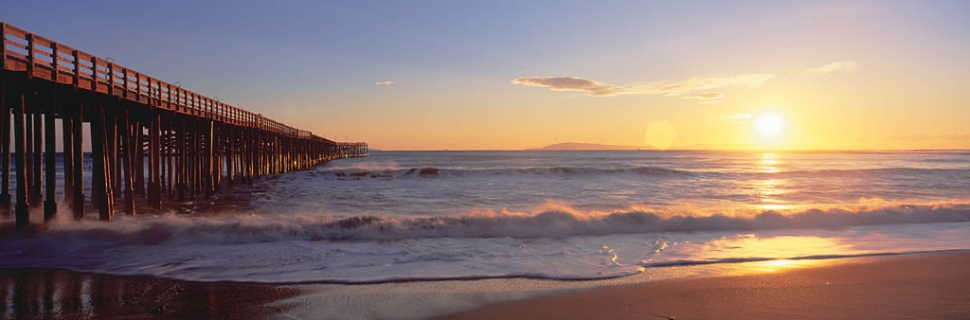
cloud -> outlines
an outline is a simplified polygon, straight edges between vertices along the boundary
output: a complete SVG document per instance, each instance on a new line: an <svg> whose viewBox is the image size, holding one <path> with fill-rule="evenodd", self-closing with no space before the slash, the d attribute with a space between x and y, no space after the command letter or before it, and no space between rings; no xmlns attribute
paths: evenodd
<svg viewBox="0 0 970 320"><path fill-rule="evenodd" d="M857 64L853 61L836 61L823 66L808 69L803 71L802 73L813 75L821 75L830 73L841 70L845 70L854 68Z"/></svg>
<svg viewBox="0 0 970 320"><path fill-rule="evenodd" d="M540 87L547 87L554 91L577 91L586 92L593 96L614 96L622 93L623 89L617 86L611 84L607 84L585 79L572 77L526 77L514 79L510 83L527 86Z"/></svg>
<svg viewBox="0 0 970 320"><path fill-rule="evenodd" d="M710 92L708 93L703 93L692 95L691 94L690 98L700 99L701 100L720 99L724 97L724 94L719 92Z"/></svg>
<svg viewBox="0 0 970 320"><path fill-rule="evenodd" d="M576 77L543 77L535 76L512 79L511 83L521 85L537 87L546 87L554 91L571 91L584 92L591 96L645 95L687 96L696 99L719 99L724 97L723 93L717 92L712 92L689 95L697 91L708 90L725 87L748 87L752 88L760 86L775 75L767 73L753 73L751 74L723 75L716 75L697 77L679 81L661 81L634 83L620 86Z"/></svg>
<svg viewBox="0 0 970 320"><path fill-rule="evenodd" d="M720 119L725 121L734 122L742 122L750 120L753 116L753 114L747 113L738 113L736 114L724 114L720 116Z"/></svg>
<svg viewBox="0 0 970 320"><path fill-rule="evenodd" d="M705 93L694 94L687 97L699 100L698 104L709 104L720 103L724 96L724 94L720 92L709 92Z"/></svg>
<svg viewBox="0 0 970 320"><path fill-rule="evenodd" d="M375 82L374 85L381 86L386 85L390 85L394 84L394 81L385 81L381 82Z"/></svg>

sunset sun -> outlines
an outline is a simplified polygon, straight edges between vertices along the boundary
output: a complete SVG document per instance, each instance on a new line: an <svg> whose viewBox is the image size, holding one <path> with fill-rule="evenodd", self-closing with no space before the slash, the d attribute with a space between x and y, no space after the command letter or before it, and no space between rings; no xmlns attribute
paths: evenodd
<svg viewBox="0 0 970 320"><path fill-rule="evenodd" d="M755 130L759 136L766 138L773 138L778 136L785 130L785 119L780 115L772 113L767 113L759 116L753 120Z"/></svg>

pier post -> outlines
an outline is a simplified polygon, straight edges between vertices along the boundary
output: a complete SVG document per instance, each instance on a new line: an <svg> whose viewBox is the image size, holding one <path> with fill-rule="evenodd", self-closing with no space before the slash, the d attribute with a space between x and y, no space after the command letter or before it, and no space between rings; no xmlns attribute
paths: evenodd
<svg viewBox="0 0 970 320"><path fill-rule="evenodd" d="M176 131L176 142L175 151L177 154L177 161L175 164L175 168L178 172L176 176L176 197L178 202L184 202L186 199L186 193L187 161L185 146L186 144L186 125L184 120L179 119L180 130Z"/></svg>
<svg viewBox="0 0 970 320"><path fill-rule="evenodd" d="M32 99L29 100L33 118L33 148L31 153L33 162L32 170L33 169L31 190L31 198L30 203L34 205L40 205L42 197L42 149L42 115L41 104L36 100L39 100L38 93L35 91Z"/></svg>
<svg viewBox="0 0 970 320"><path fill-rule="evenodd" d="M51 90L50 104L46 109L46 113L44 116L44 144L45 148L44 157L45 163L44 167L45 171L45 189L44 216L45 222L51 219L57 214L57 205L55 200L56 188L56 158L55 117L57 101L56 100L56 91Z"/></svg>
<svg viewBox="0 0 970 320"><path fill-rule="evenodd" d="M0 79L0 171L0 202L0 214L4 217L9 217L11 208L10 179L10 152L11 108L12 103L8 104L11 95L7 91L7 79ZM0 40L2 40L2 34L0 34Z"/></svg>
<svg viewBox="0 0 970 320"><path fill-rule="evenodd" d="M34 125L32 112L28 106L32 105L31 94L25 93L22 98L22 102L24 110L24 121L25 127L24 131L25 145L23 149L18 149L17 154L23 150L25 160L23 164L25 171L24 181L27 194L27 202L31 205L36 205L37 197L34 192L34 182L33 178L34 174L33 167L33 148L34 132L33 127ZM17 179L20 180L19 174Z"/></svg>
<svg viewBox="0 0 970 320"><path fill-rule="evenodd" d="M25 94L21 92L19 95L19 103L14 106L15 108L13 119L14 125L15 155L16 177L17 181L15 213L16 225L19 229L29 224L29 218L27 188L28 183L26 163L26 149L27 145L25 127Z"/></svg>
<svg viewBox="0 0 970 320"><path fill-rule="evenodd" d="M134 192L137 197L141 198L145 198L145 161L144 163L145 155L145 150L143 142L145 138L142 123L139 118L134 118L134 132L133 136L134 140L133 144L135 153L133 157L134 161Z"/></svg>
<svg viewBox="0 0 970 320"><path fill-rule="evenodd" d="M112 105L111 107L105 107L107 113L110 109L110 114L105 114L108 116L106 125L108 149L108 166L111 170L108 175L110 177L109 182L111 186L112 195L114 195L114 191L118 191L122 190L122 167L119 157L121 146L121 140L118 136L123 132L119 128L119 124L120 120L117 112ZM114 196L108 199L114 204L116 199Z"/></svg>
<svg viewBox="0 0 970 320"><path fill-rule="evenodd" d="M226 180L228 189L233 187L236 161L234 153L235 149L235 142L236 128L227 126L228 136L228 142L226 145Z"/></svg>
<svg viewBox="0 0 970 320"><path fill-rule="evenodd" d="M64 203L73 209L74 203L74 187L75 183L73 169L74 162L73 143L73 136L74 115L63 107L61 113L62 141L62 162L64 182Z"/></svg>
<svg viewBox="0 0 970 320"><path fill-rule="evenodd" d="M110 175L112 170L110 166L108 144L107 118L105 114L104 106L102 104L96 111L98 115L97 119L91 121L92 141L93 172L92 189L97 198L96 201L99 212L99 219L103 221L109 221L113 213L113 203L112 184Z"/></svg>
<svg viewBox="0 0 970 320"><path fill-rule="evenodd" d="M122 177L124 187L123 192L124 210L127 215L135 215L136 213L134 194L134 167L137 162L134 156L138 153L136 150L136 142L137 138L133 131L133 126L131 122L131 115L127 108L124 108L121 115L121 127L119 131L119 136L124 135L119 141L123 144L123 163L124 169Z"/></svg>
<svg viewBox="0 0 970 320"><path fill-rule="evenodd" d="M84 215L84 207L85 199L83 183L84 159L84 155L82 151L83 133L83 118L84 106L83 102L78 101L76 113L73 114L72 125L72 145L73 177L73 181L75 181L75 186L73 190L73 202L72 209L75 219L81 219Z"/></svg>
<svg viewBox="0 0 970 320"><path fill-rule="evenodd" d="M205 160L203 177L204 199L210 199L214 190L214 186L215 178L214 179L215 170L214 166L216 153L215 152L215 126L214 121L206 120L205 123L207 133L205 136L206 153L204 158Z"/></svg>
<svg viewBox="0 0 970 320"><path fill-rule="evenodd" d="M160 169L160 151L161 149L159 132L160 130L160 116L157 114L150 115L149 132L149 169L148 202L151 207L155 209L161 209L161 193L159 180L161 176Z"/></svg>

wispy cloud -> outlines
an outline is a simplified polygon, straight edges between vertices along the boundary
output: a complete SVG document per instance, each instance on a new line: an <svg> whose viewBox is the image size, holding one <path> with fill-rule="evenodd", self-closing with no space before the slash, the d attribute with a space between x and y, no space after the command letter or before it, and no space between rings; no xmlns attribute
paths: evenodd
<svg viewBox="0 0 970 320"><path fill-rule="evenodd" d="M390 85L394 84L394 81L385 81L381 82L375 82L374 85L381 86L386 85Z"/></svg>
<svg viewBox="0 0 970 320"><path fill-rule="evenodd" d="M691 98L699 100L698 104L709 104L720 103L724 96L724 93L718 92L708 92L706 93L702 93L689 95L688 98Z"/></svg>
<svg viewBox="0 0 970 320"><path fill-rule="evenodd" d="M575 91L586 92L590 95L595 96L614 96L619 94L623 94L623 89L618 86L575 77L541 77L535 76L533 77L526 77L513 79L510 83L527 86L540 87L547 87L554 91Z"/></svg>
<svg viewBox="0 0 970 320"><path fill-rule="evenodd" d="M623 95L658 95L681 96L710 102L716 99L722 99L725 94L718 92L694 93L698 91L715 89L725 87L748 87L752 88L760 86L775 75L767 73L751 73L753 74L719 75L697 77L679 81L661 81L634 83L623 85L617 85L580 78L572 77L541 77L537 76L512 79L511 84L538 87L546 87L554 91L569 91L584 92L591 96L603 97Z"/></svg>
<svg viewBox="0 0 970 320"><path fill-rule="evenodd" d="M734 122L742 122L750 120L753 116L752 114L748 113L738 113L736 114L724 114L720 116L720 119L725 121Z"/></svg>
<svg viewBox="0 0 970 320"><path fill-rule="evenodd" d="M813 75L819 75L831 73L837 71L851 69L855 67L857 63L853 61L836 61L820 67L812 68L802 71L802 73Z"/></svg>
<svg viewBox="0 0 970 320"><path fill-rule="evenodd" d="M724 98L724 94L719 92L708 92L710 93L705 93L695 94L688 97L698 99L702 100L719 99Z"/></svg>

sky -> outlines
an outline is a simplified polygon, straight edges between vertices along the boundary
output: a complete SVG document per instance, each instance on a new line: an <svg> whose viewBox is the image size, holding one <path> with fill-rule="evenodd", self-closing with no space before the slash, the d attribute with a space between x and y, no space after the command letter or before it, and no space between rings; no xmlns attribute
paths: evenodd
<svg viewBox="0 0 970 320"><path fill-rule="evenodd" d="M515 150L571 142L667 149L970 149L970 1L238 1L92 1L0 0L0 20L157 78L333 140L366 142L375 150Z"/></svg>

